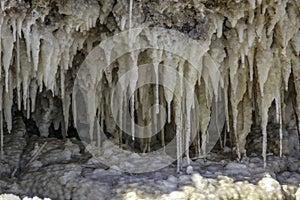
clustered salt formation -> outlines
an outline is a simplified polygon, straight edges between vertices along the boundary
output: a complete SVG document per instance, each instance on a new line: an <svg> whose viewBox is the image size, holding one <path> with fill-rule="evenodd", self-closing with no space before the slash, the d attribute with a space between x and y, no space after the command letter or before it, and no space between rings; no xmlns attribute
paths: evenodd
<svg viewBox="0 0 300 200"><path fill-rule="evenodd" d="M206 144L209 137L208 129L211 119L213 103L219 99L224 99L225 106L226 126L239 158L246 154L245 146L247 137L253 123L253 113L261 126L263 137L262 152L265 163L267 151L267 128L269 108L275 103L277 124L280 124L280 141L282 141L283 125L285 121L286 92L294 87L295 98L293 102L298 131L300 127L300 59L299 55L300 49L300 3L296 0L275 0L221 1L217 4L207 0L179 1L171 3L167 1L159 1L156 6L159 10L155 12L162 14L179 11L187 16L192 8L199 21L193 22L194 28L188 32L184 22L164 19L165 25L158 24L158 20L147 16L147 11L156 2L138 1L123 2L118 0L115 4L111 1L80 0L75 3L71 0L59 1L55 0L49 1L34 0L30 1L2 0L0 18L1 78L0 97L1 125L1 153L3 154L3 115L9 132L12 128L12 114L11 110L15 97L18 108L26 110L28 119L35 111L36 97L42 90L51 90L53 94L62 98L63 117L55 119L54 124L61 123L67 130L68 126L72 90L66 85L66 73L74 67L74 57L81 51L85 56L98 44L109 36L129 28L151 25L158 25L180 31L199 42L203 47L200 55L192 55L197 49L190 49L190 56L199 60L194 70L189 63L165 51L139 50L112 62L111 57L125 40L102 46L106 56L106 63L113 63L102 75L96 92L91 86L89 101L89 118L91 124L96 116L101 120L100 124L110 132L116 132L117 128L113 121L110 106L113 87L117 80L133 66L137 66L131 72L131 80L125 80L123 92L118 100L120 125L136 121L141 125L146 125L151 121L157 124L165 120L147 116L145 111L155 102L167 106L167 121L175 126L178 156L188 149L192 133L197 133L196 150L199 154L206 155ZM145 86L136 90L136 85L148 78L150 73L150 79L176 82L175 86L166 89L158 86ZM177 78L166 72L161 71L160 64L171 66L187 80L192 89L184 87L183 78ZM140 74L138 67L152 60L159 61L148 74ZM139 39L140 44L156 38L148 38L146 34L130 36ZM151 138L141 140L142 149L150 151ZM132 120L126 119L125 110L130 103ZM128 103L122 96L137 91ZM165 145L165 129L161 129L161 143ZM116 136L122 144L123 133L121 129ZM77 110L73 105L73 114L76 122ZM132 141L135 135L134 124L132 124ZM88 82L86 77L79 77L79 81ZM280 155L282 155L282 142L280 142ZM185 152L189 159L189 151ZM212 58L213 64L208 57ZM196 106L195 97L198 102Z"/></svg>

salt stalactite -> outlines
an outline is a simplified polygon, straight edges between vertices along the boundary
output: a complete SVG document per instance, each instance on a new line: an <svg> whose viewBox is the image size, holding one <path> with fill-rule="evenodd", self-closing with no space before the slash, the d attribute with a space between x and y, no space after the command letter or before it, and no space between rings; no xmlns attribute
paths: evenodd
<svg viewBox="0 0 300 200"><path fill-rule="evenodd" d="M167 117L168 123L171 123L171 101L168 101L167 104Z"/></svg>
<svg viewBox="0 0 300 200"><path fill-rule="evenodd" d="M25 111L26 109L26 118L29 119L30 117L30 98L27 98L27 99L26 103L27 102L26 107ZM27 95L28 97L29 95L29 90Z"/></svg>
<svg viewBox="0 0 300 200"><path fill-rule="evenodd" d="M132 14L133 4L133 0L130 0L129 7L129 28L132 28Z"/></svg>
<svg viewBox="0 0 300 200"><path fill-rule="evenodd" d="M248 0L249 3L251 7L251 9L255 9L256 5L256 1L255 3L256 0Z"/></svg>
<svg viewBox="0 0 300 200"><path fill-rule="evenodd" d="M5 1L1 0L1 10L4 11L5 9Z"/></svg>
<svg viewBox="0 0 300 200"><path fill-rule="evenodd" d="M188 105L187 108L186 120L187 122L186 127L187 125L186 132L185 148L187 160L187 164L190 165L189 147L190 146L191 130L191 109Z"/></svg>
<svg viewBox="0 0 300 200"><path fill-rule="evenodd" d="M238 108L238 118L237 127L236 129L238 134L238 138L237 142L239 143L238 147L239 149L240 155L246 155L246 148L245 150L246 143L246 139L251 130L252 120L252 102L248 94L246 94L250 92L249 91L245 91L247 92L243 95L243 100L239 103ZM247 76L246 74L243 76Z"/></svg>
<svg viewBox="0 0 300 200"><path fill-rule="evenodd" d="M180 60L178 66L179 83L179 95L181 96L179 96L181 99L181 103L182 101L182 100L184 96L183 97L184 93L184 87L185 89L184 82L184 71L183 73L184 63L185 61Z"/></svg>
<svg viewBox="0 0 300 200"><path fill-rule="evenodd" d="M298 120L297 129L298 127L298 137L300 142L300 80L297 78L294 81L296 96L296 102L295 109L296 117ZM299 77L300 77L300 60L299 56L292 55L292 68L294 77Z"/></svg>
<svg viewBox="0 0 300 200"><path fill-rule="evenodd" d="M133 53L130 54L130 55L132 63L132 67L133 67L130 72L131 72L131 78L129 86L130 94L132 94L131 101L131 126L132 136L132 140L134 140L135 134L135 118L134 114L135 102L135 95L134 93L135 89L138 79L138 74L137 59L137 55L136 55Z"/></svg>
<svg viewBox="0 0 300 200"><path fill-rule="evenodd" d="M163 147L165 151L165 126L164 128L165 119L164 115L159 115L160 117L160 123L159 127L162 127L161 132L161 144ZM165 103L164 99L165 100L163 95L161 95L160 98L160 102L163 103L164 107L165 106L164 101ZM160 92L161 93L163 93L163 89L161 87Z"/></svg>
<svg viewBox="0 0 300 200"><path fill-rule="evenodd" d="M232 117L232 130L231 130L235 138L236 144L236 152L239 158L241 158L241 154L240 150L241 150L239 141L239 137L237 128L238 114L238 106L241 101L242 101L244 94L246 90L246 85L245 81L248 80L244 77L246 73L244 69L239 67L239 52L238 52L241 47L241 46L237 33L236 33L232 31L230 32L224 33L227 34L227 39L228 44L227 45L228 57L225 61L225 67L226 65L229 70L230 68L229 76L231 89L230 94L230 99L229 99L231 107ZM225 96L225 101L227 101L226 97ZM226 92L227 88L225 88ZM227 125L229 125L228 122Z"/></svg>
<svg viewBox="0 0 300 200"><path fill-rule="evenodd" d="M270 52L270 54L262 54L265 55L264 57L261 57L257 56L257 68L260 68L264 67L264 69L269 70L268 74L266 74L267 77L265 82L263 86L266 92L263 96L259 105L260 105L261 113L262 117L261 121L261 125L263 137L263 145L262 149L264 161L264 166L266 167L267 142L267 131L268 115L268 111L272 104L273 100L280 99L281 92L280 91L280 87L282 83L282 78L281 71L279 63L276 63L276 59L274 59L274 58L276 54ZM281 108L280 104L276 104L277 108L279 114L279 108L281 111ZM269 65L273 66L268 69ZM266 56L267 55L270 57Z"/></svg>
<svg viewBox="0 0 300 200"><path fill-rule="evenodd" d="M65 93L65 71L67 71L69 67L70 60L72 60L74 56L70 56L70 49L73 42L73 40L69 37L71 37L69 31L58 31L56 34L56 38L58 38L61 52L63 52L60 59L60 88L61 92L60 95L62 100L62 104L64 119L64 125L63 134L67 136L67 131L69 124L69 111L70 97L69 95Z"/></svg>
<svg viewBox="0 0 300 200"><path fill-rule="evenodd" d="M11 62L13 50L14 44L13 34L8 23L8 19L5 19L4 23L1 25L3 25L2 30L2 44L3 48L2 50L3 56L2 60L5 73L5 91L8 92L9 70Z"/></svg>
<svg viewBox="0 0 300 200"><path fill-rule="evenodd" d="M182 140L181 136L182 128L182 118L181 103L176 101L175 104L175 116L176 132L176 139L177 149L176 147L177 155L177 171L178 173L181 169L182 165L182 157L181 159L182 153Z"/></svg>
<svg viewBox="0 0 300 200"><path fill-rule="evenodd" d="M239 158L241 158L243 152L241 151L244 151L243 147L239 146L242 144L238 141L240 141L240 137L243 137L242 133L238 129L238 124L237 126L238 120L238 116L239 112L238 107L239 103L243 101L244 94L246 93L247 87L246 79L247 75L247 71L241 68L239 68L236 75L234 76L232 81L233 85L232 86L231 97L231 101L233 124L233 132L235 136L237 148L237 153ZM245 115L247 111L248 110L245 111Z"/></svg>
<svg viewBox="0 0 300 200"><path fill-rule="evenodd" d="M156 108L156 114L160 113L159 112L159 105L158 107L159 103L159 63L161 59L162 55L162 51L158 50L153 52L153 58L152 58L154 62L153 61L155 76L155 104L157 105Z"/></svg>
<svg viewBox="0 0 300 200"><path fill-rule="evenodd" d="M123 132L124 131L126 126L127 126L126 121L126 116L125 112L126 112L125 108L127 108L127 103L128 99L126 99L127 95L127 87L129 84L129 80L125 79L121 79L120 82L120 87L121 91L119 95L118 93L119 98L118 111L119 111L118 116L119 114L119 129L120 145L122 144ZM122 56L117 60L119 68L118 73L117 71L118 78L120 78L128 71L126 70L130 70L130 67L132 67L130 56ZM110 56L109 54L109 58L107 58L105 58L110 60ZM105 52L106 56L107 57L107 54Z"/></svg>
<svg viewBox="0 0 300 200"><path fill-rule="evenodd" d="M38 65L40 49L40 42L39 33L36 26L34 26L32 27L31 38L31 48L33 64L34 71L37 71L38 69Z"/></svg>
<svg viewBox="0 0 300 200"><path fill-rule="evenodd" d="M11 132L12 128L12 108L11 110L13 103L13 91L12 78L11 73L9 73L8 90L8 91L3 93L4 97L3 106L4 112L4 116L6 120L7 125L7 129L9 133Z"/></svg>
<svg viewBox="0 0 300 200"><path fill-rule="evenodd" d="M3 25L2 27L4 19L2 18L5 16L1 15L0 16L0 52L2 52L2 31L3 27L2 29ZM2 53L0 53L0 69L1 67L0 72L0 77L2 77Z"/></svg>
<svg viewBox="0 0 300 200"><path fill-rule="evenodd" d="M29 91L29 86L31 78L32 73L31 68L32 70L32 66L30 62L28 62L27 56L25 52L23 50L25 47L24 41L22 40L20 40L20 63L20 76L23 88L22 86L23 93L22 91L23 97L23 108L26 109L27 107L27 102Z"/></svg>
<svg viewBox="0 0 300 200"><path fill-rule="evenodd" d="M206 94L209 93L206 89L207 86L203 79L202 78L202 82L199 87L199 92L197 93L198 97L197 97L199 104L199 113L201 113L199 124L200 130L202 135L201 136L202 142L201 147L201 151L203 156L206 157L207 149L206 150L207 144L208 135L209 133L207 131L210 120L211 100L210 94ZM203 78L207 76L206 68L204 68L203 74Z"/></svg>
<svg viewBox="0 0 300 200"><path fill-rule="evenodd" d="M43 67L43 78L45 85L47 89L51 88L51 81L49 80L52 75L50 74L51 72L51 58L54 50L53 49L52 43L50 38L52 38L49 35L49 39L50 41L43 40L41 44L41 63Z"/></svg>
<svg viewBox="0 0 300 200"><path fill-rule="evenodd" d="M178 118L178 116L183 115L181 112L184 108L184 92L185 87L184 76L184 65L185 61L184 60L180 60L178 64L178 68L179 88L179 100L178 104L180 104L180 107L174 109L179 109L179 111L180 113L176 114L175 118ZM177 129L179 130L175 133L178 134L179 148L180 155L182 155L183 151L182 151L184 143L182 135L183 133L184 127L182 119L176 121L176 119L175 119L176 127L176 131ZM188 154L188 152L185 153ZM186 156L189 157L189 155Z"/></svg>
<svg viewBox="0 0 300 200"><path fill-rule="evenodd" d="M61 84L61 88L60 86L61 92L62 106L63 110L64 124L65 125L63 135L66 137L69 124L69 114L70 96L65 94L65 76L63 66L61 66L60 69L60 75L61 81L60 79Z"/></svg>
<svg viewBox="0 0 300 200"><path fill-rule="evenodd" d="M102 127L103 127L101 123L101 126L100 125L99 119L102 121L103 113L103 111L101 111L100 117L99 117L99 113L97 119L95 122L96 123L97 139L97 144L98 150L101 146L101 134L103 130L102 131L100 127ZM104 109L100 109L102 110Z"/></svg>
<svg viewBox="0 0 300 200"><path fill-rule="evenodd" d="M2 111L3 111L3 107L4 98L2 97L4 97L3 92L3 86L1 82L0 83L0 98L1 96L0 101L0 111ZM2 112L2 116L3 114L3 112Z"/></svg>
<svg viewBox="0 0 300 200"><path fill-rule="evenodd" d="M118 112L119 118L119 145L121 146L123 142L122 137L123 139L123 129L124 131L123 126L123 100L124 102L123 98L125 97L122 96L120 97L119 98L119 106L120 104L118 111L119 109L119 114Z"/></svg>
<svg viewBox="0 0 300 200"><path fill-rule="evenodd" d="M262 12L258 12L256 19L255 26L256 24L256 33L258 40L259 44L262 40L262 34L264 33L262 33L264 29L265 19L264 15L262 14L260 13Z"/></svg>
<svg viewBox="0 0 300 200"><path fill-rule="evenodd" d="M16 71L17 87L17 98L18 110L21 110L21 86L20 69L20 40L19 35L16 40L16 66L17 70Z"/></svg>
<svg viewBox="0 0 300 200"><path fill-rule="evenodd" d="M25 25L22 29L26 43L27 54L27 58L30 63L31 59L31 26L35 24L37 17L35 19L33 16L29 16L27 17L26 17L25 21Z"/></svg>
<svg viewBox="0 0 300 200"><path fill-rule="evenodd" d="M11 20L11 25L13 36L13 41L16 42L17 30L17 22L15 17L11 17L10 22Z"/></svg>
<svg viewBox="0 0 300 200"><path fill-rule="evenodd" d="M255 48L250 48L250 49L247 56L248 65L249 71L250 80L252 83L253 79L253 72L254 62L253 64L254 60L254 54Z"/></svg>
<svg viewBox="0 0 300 200"><path fill-rule="evenodd" d="M167 102L167 115L168 123L171 123L171 104L175 90L176 84L176 76L172 76L168 69L170 68L163 68L163 74L162 72L163 79L162 77L163 82L168 82L163 84L166 85L168 85L168 87L164 87L164 95ZM174 67L178 65L179 60L175 58L172 57L171 54L167 54L165 59L164 60L164 65L168 67Z"/></svg>
<svg viewBox="0 0 300 200"><path fill-rule="evenodd" d="M257 4L260 5L261 4L263 0L257 0Z"/></svg>
<svg viewBox="0 0 300 200"><path fill-rule="evenodd" d="M87 91L89 100L88 98L87 100L86 98L88 118L89 128L89 134L91 143L93 146L94 138L94 127L96 119L96 95L94 90L92 89L91 89Z"/></svg>
<svg viewBox="0 0 300 200"><path fill-rule="evenodd" d="M135 108L134 110L135 102L135 96L133 93L131 100L131 108L130 106L131 110L130 112L131 114L131 119L132 117L131 121L131 125L132 139L133 141L135 138L135 117L134 112Z"/></svg>
<svg viewBox="0 0 300 200"><path fill-rule="evenodd" d="M293 38L292 43L297 56L299 56L300 52L300 31L298 31Z"/></svg>
<svg viewBox="0 0 300 200"><path fill-rule="evenodd" d="M1 110L0 111L0 160L4 155L4 140L3 125L3 114Z"/></svg>
<svg viewBox="0 0 300 200"><path fill-rule="evenodd" d="M132 16L133 4L133 0L130 0L129 7L129 45L130 45L132 44L133 36L131 31L132 27Z"/></svg>
<svg viewBox="0 0 300 200"><path fill-rule="evenodd" d="M31 112L34 112L35 111L36 103L36 99L38 88L37 84L35 79L33 79L30 84L30 96L29 94L31 101Z"/></svg>
<svg viewBox="0 0 300 200"><path fill-rule="evenodd" d="M122 16L121 20L121 24L120 28L121 26L121 31L124 31L125 29L126 21L128 19L124 16Z"/></svg>
<svg viewBox="0 0 300 200"><path fill-rule="evenodd" d="M242 22L237 24L237 30L240 44L241 43L243 43L244 39L244 30L246 29L246 25Z"/></svg>
<svg viewBox="0 0 300 200"><path fill-rule="evenodd" d="M225 111L226 127L226 131L229 133L231 129L230 130L230 125L229 110L229 100L228 93L229 95L228 87L229 83L228 79L225 79L224 82L224 97ZM226 144L225 140L226 134L226 133L225 131L224 144Z"/></svg>
<svg viewBox="0 0 300 200"><path fill-rule="evenodd" d="M185 148L187 159L188 165L190 165L189 146L190 146L191 132L192 127L191 126L191 110L195 108L194 105L194 90L198 79L198 75L197 70L195 70L192 66L188 66L188 69L186 73L187 79L185 87L186 95L185 94L186 106L185 108L186 112L186 144Z"/></svg>
<svg viewBox="0 0 300 200"><path fill-rule="evenodd" d="M282 121L282 111L281 102L281 98L280 96L276 98L275 97L276 111L276 118L277 118L276 120L279 124L279 133L280 141L279 145L280 149L280 153L279 154L281 158L282 156L283 147L282 144L283 146L282 139L283 141Z"/></svg>
<svg viewBox="0 0 300 200"><path fill-rule="evenodd" d="M283 18L286 13L285 6L284 4L278 4L280 5L276 6L274 11L270 9L269 8L269 12L271 12L273 13L269 16L273 16L272 17L268 26L267 33L268 36L271 36L273 34L273 30L278 22Z"/></svg>

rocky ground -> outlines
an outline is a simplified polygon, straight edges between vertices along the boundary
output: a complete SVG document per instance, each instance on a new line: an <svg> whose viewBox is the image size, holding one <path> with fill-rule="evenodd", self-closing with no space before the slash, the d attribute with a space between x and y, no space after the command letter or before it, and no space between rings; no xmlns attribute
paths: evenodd
<svg viewBox="0 0 300 200"><path fill-rule="evenodd" d="M102 164L85 152L82 144L74 139L60 140L53 138L43 138L32 135L30 139L17 132L4 136L4 154L0 163L0 194L11 193L24 198L24 196L57 199L157 199L282 199L300 199L300 158L283 156L282 158L271 154L268 157L267 168L263 169L263 161L261 156L250 156L238 161L230 159L227 152L210 153L207 159L194 159L189 167L184 159L184 166L181 172L177 174L175 164L155 172L139 174L132 174L118 171ZM1 195L0 199L15 199L6 195Z"/></svg>

